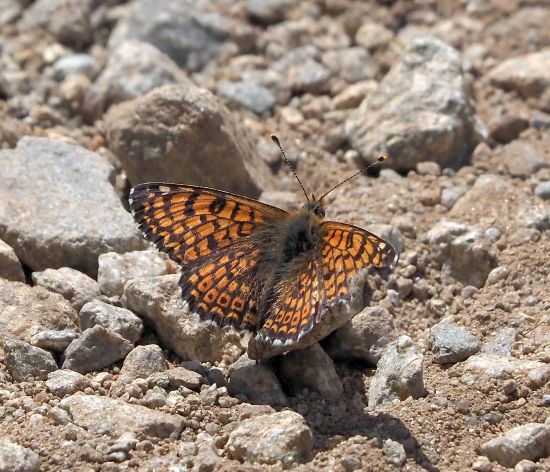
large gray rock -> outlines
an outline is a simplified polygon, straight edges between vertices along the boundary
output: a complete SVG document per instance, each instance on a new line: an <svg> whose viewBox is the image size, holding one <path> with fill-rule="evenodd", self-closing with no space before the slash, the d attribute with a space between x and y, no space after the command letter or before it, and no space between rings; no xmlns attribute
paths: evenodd
<svg viewBox="0 0 550 472"><path fill-rule="evenodd" d="M129 404L123 401L100 396L76 394L66 398L61 402L60 406L69 412L75 424L88 430L101 434L106 434L111 437L116 437L128 432L132 432L139 436L177 439L183 430L184 418L180 416L164 413L142 406Z"/></svg>
<svg viewBox="0 0 550 472"><path fill-rule="evenodd" d="M259 188L251 176L268 175L267 166L256 156L255 147L243 128L223 105L207 90L185 85L168 85L156 89L142 97L113 106L106 115L105 122L110 149L119 157L131 183L135 184L146 181L166 181L208 186L255 197L259 195Z"/></svg>
<svg viewBox="0 0 550 472"><path fill-rule="evenodd" d="M275 374L269 367L259 364L244 354L239 360L230 366L229 373L228 391L234 396L240 395L245 397L251 404L266 404L274 406L284 406L288 404L288 400Z"/></svg>
<svg viewBox="0 0 550 472"><path fill-rule="evenodd" d="M54 292L58 293L69 301L75 310L80 310L82 306L94 298L101 295L100 288L98 282L85 274L72 268L64 267L58 269L48 269L38 272L33 272L32 277L34 283Z"/></svg>
<svg viewBox="0 0 550 472"><path fill-rule="evenodd" d="M41 287L31 287L19 282L11 282L0 279L0 346L3 340L10 335L29 342L32 336L46 329L60 330L67 329L78 330L78 314L62 296L48 291Z"/></svg>
<svg viewBox="0 0 550 472"><path fill-rule="evenodd" d="M0 437L0 470L4 472L38 472L40 469L40 456L32 450L21 446L3 437Z"/></svg>
<svg viewBox="0 0 550 472"><path fill-rule="evenodd" d="M65 358L62 368L74 370L82 374L105 368L122 359L133 349L132 343L118 334L99 325L97 325L83 332L81 337L73 341L68 347L65 352Z"/></svg>
<svg viewBox="0 0 550 472"><path fill-rule="evenodd" d="M423 379L423 356L416 349L409 337L404 335L386 347L383 355L378 363L376 372L370 383L368 393L368 407L372 408L396 400L404 400L410 396L417 399L425 394Z"/></svg>
<svg viewBox="0 0 550 472"><path fill-rule="evenodd" d="M435 38L426 36L413 39L401 57L382 80L378 89L370 93L356 112L351 115L346 124L346 132L353 148L357 150L365 161L371 161L381 154L389 154L392 158L388 163L395 168L406 169L414 168L418 162L428 159L436 161L443 167L458 166L464 162L474 144L474 110L471 104L471 97L462 74L460 54L454 48Z"/></svg>
<svg viewBox="0 0 550 472"><path fill-rule="evenodd" d="M208 12L200 10L198 3L188 0L136 0L130 7L129 11L118 23L111 35L108 43L111 48L115 47L125 40L130 39L135 39L151 43L174 60L178 65L188 70L198 70L231 46L231 42L244 46L251 41L251 28L233 19L212 11Z"/></svg>
<svg viewBox="0 0 550 472"><path fill-rule="evenodd" d="M488 73L488 77L491 83L506 90L514 90L521 94L525 98L532 99L536 106L546 111L550 111L550 77L548 73L550 69L550 49L548 48L543 50L512 58L505 60L495 67Z"/></svg>
<svg viewBox="0 0 550 472"><path fill-rule="evenodd" d="M168 273L167 259L164 255L153 249L154 250L136 251L120 254L111 252L100 255L98 261L98 281L102 292L108 296L122 296L126 282L131 279L143 277L147 277L164 275Z"/></svg>
<svg viewBox="0 0 550 472"><path fill-rule="evenodd" d="M479 351L480 347L480 342L470 333L466 330L446 321L441 321L432 327L430 331L429 339L435 362L442 364L459 362L464 360Z"/></svg>
<svg viewBox="0 0 550 472"><path fill-rule="evenodd" d="M23 282L25 281L25 276L21 264L14 251L10 246L0 239L0 277L9 280Z"/></svg>
<svg viewBox="0 0 550 472"><path fill-rule="evenodd" d="M480 449L481 454L505 467L513 467L520 461L525 459L535 461L540 458L550 456L550 424L529 423L511 429L499 436L483 444Z"/></svg>
<svg viewBox="0 0 550 472"><path fill-rule="evenodd" d="M25 137L19 141L16 149L0 151L0 179L3 183L0 187L0 237L13 247L20 260L36 271L47 268L72 267L93 276L97 273L97 259L100 254L110 251L125 252L141 248L144 244L132 221L130 214L125 211L111 183L115 171L106 159L86 149L57 140L33 137Z"/></svg>
<svg viewBox="0 0 550 472"><path fill-rule="evenodd" d="M91 117L99 117L102 112L114 104L141 96L154 89L163 85L179 83L189 83L186 74L166 55L150 44L139 41L124 41L110 53L106 67L86 93L84 101L84 109Z"/></svg>
<svg viewBox="0 0 550 472"><path fill-rule="evenodd" d="M96 325L100 325L109 329L127 339L132 343L136 343L141 336L144 328L142 320L129 310L108 304L96 299L84 305L79 314L80 326L83 331Z"/></svg>
<svg viewBox="0 0 550 472"><path fill-rule="evenodd" d="M190 312L187 305L181 298L181 291L178 283L179 275L170 275L130 280L125 286L124 299L126 306L134 312L139 314L152 326L164 345L174 351L183 359L215 362L224 359L229 361L238 359L242 352L240 337L236 331L229 329L219 329L201 321L198 317Z"/></svg>
<svg viewBox="0 0 550 472"><path fill-rule="evenodd" d="M343 393L343 387L342 382L336 371L333 361L318 343L305 349L290 352L281 359L280 370L280 374L282 378L291 388L294 393L298 393L305 388L318 393L322 396L331 399L337 399L342 397Z"/></svg>
<svg viewBox="0 0 550 472"><path fill-rule="evenodd" d="M379 360L385 346L398 337L398 333L395 327L392 316L386 309L380 306L366 308L330 336L324 344L326 351L332 358L340 360L364 360L375 366Z"/></svg>
<svg viewBox="0 0 550 472"><path fill-rule="evenodd" d="M53 372L58 369L57 363L50 352L13 338L4 339L5 360L4 361L13 379L18 382L38 380L45 380L50 372Z"/></svg>
<svg viewBox="0 0 550 472"><path fill-rule="evenodd" d="M231 432L225 449L230 458L243 462L270 465L280 462L284 470L288 469L299 463L303 463L307 461L312 450L313 444L312 434L303 417L292 411L282 411L277 413L263 415L243 421Z"/></svg>

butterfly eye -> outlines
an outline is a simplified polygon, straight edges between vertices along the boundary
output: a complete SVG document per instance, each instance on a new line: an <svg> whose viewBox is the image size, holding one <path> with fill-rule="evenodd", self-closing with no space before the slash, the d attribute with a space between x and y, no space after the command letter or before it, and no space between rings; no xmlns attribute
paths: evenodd
<svg viewBox="0 0 550 472"><path fill-rule="evenodd" d="M325 209L323 208L324 207L318 206L314 209L314 212L318 217L323 218L325 217Z"/></svg>

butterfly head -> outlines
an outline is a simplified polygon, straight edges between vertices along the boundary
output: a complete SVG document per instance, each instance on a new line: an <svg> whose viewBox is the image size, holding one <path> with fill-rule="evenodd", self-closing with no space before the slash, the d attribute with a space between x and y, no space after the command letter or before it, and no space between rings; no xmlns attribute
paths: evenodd
<svg viewBox="0 0 550 472"><path fill-rule="evenodd" d="M308 213L312 213L322 220L325 216L325 209L321 200L317 200L313 194L312 198L302 206L302 210Z"/></svg>

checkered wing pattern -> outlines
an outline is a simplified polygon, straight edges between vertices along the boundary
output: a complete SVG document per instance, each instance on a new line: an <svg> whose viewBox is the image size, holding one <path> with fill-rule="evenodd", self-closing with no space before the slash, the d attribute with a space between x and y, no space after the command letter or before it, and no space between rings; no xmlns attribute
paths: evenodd
<svg viewBox="0 0 550 472"><path fill-rule="evenodd" d="M333 222L326 222L321 224L323 240L319 248L303 256L303 260L296 260L289 272L277 286L273 305L269 314L261 329L262 335L267 339L288 344L295 342L312 328L318 322L326 307L334 305L350 298L350 282L359 272L370 266L379 267L394 267L397 262L398 256L392 245L373 234L360 228L345 224Z"/></svg>
<svg viewBox="0 0 550 472"><path fill-rule="evenodd" d="M331 306L350 298L349 287L351 279L361 271L369 267L395 267L399 256L393 246L379 237L365 230L351 225L329 221L322 224L324 232L324 243L322 251L323 269L323 284L327 305Z"/></svg>
<svg viewBox="0 0 550 472"><path fill-rule="evenodd" d="M241 328L254 328L256 321L255 295L260 249L249 237L256 230L266 222L283 218L287 215L285 211L244 197L208 188L164 183L147 183L138 185L131 190L130 205L134 218L145 237L182 266L181 285L184 299L188 302L191 310L198 313L203 319L210 320L221 326L231 325Z"/></svg>

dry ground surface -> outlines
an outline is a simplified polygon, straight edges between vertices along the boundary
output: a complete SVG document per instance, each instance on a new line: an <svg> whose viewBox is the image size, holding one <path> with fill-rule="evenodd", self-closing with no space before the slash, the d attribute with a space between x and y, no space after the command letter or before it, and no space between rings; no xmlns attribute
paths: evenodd
<svg viewBox="0 0 550 472"><path fill-rule="evenodd" d="M545 1L346 1L146 1L0 0L0 303L0 470L165 470L180 471L327 470L550 471L550 104L550 9ZM293 210L302 204L303 194L268 137L278 133L308 192L321 193L385 151L391 161L337 189L327 199L327 218L367 228L391 241L402 255L395 271L370 271L364 292L368 309L322 343L256 364L245 356L240 335L194 326L178 304L177 267L148 249L132 223L127 204L129 187L143 181L174 181L223 188Z"/></svg>

